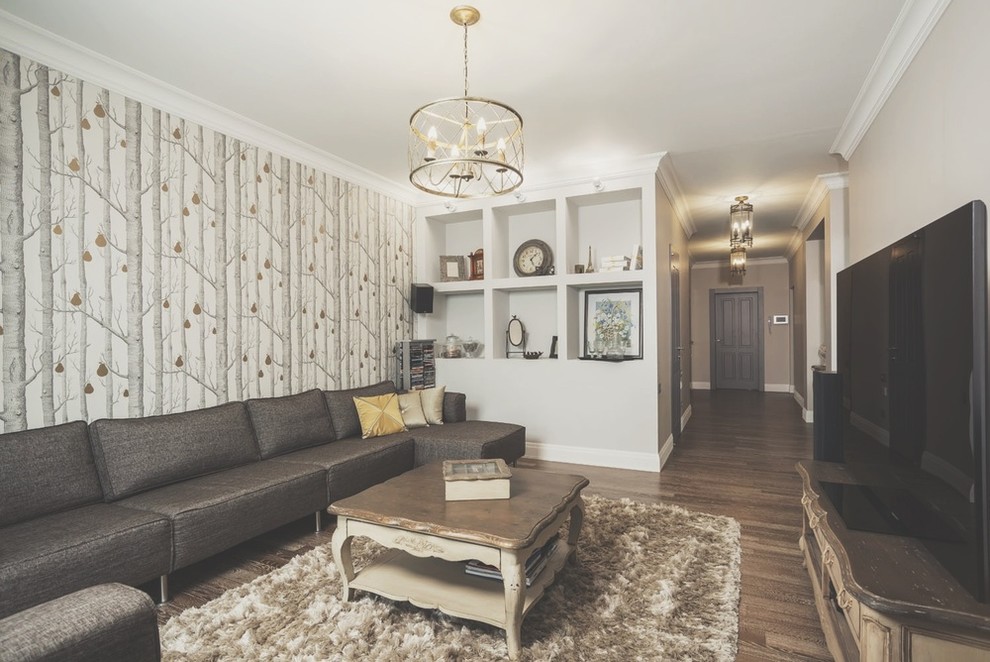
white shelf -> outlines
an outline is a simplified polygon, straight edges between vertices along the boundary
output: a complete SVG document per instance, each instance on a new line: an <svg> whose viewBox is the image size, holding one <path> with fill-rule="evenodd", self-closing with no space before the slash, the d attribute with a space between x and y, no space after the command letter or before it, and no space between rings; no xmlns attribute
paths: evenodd
<svg viewBox="0 0 990 662"><path fill-rule="evenodd" d="M442 294L449 293L470 293L475 292L480 293L484 291L485 287L485 281L481 280L467 280L463 281L457 281L437 282L431 283L436 293Z"/></svg>
<svg viewBox="0 0 990 662"><path fill-rule="evenodd" d="M470 418L510 421L527 426L527 440L540 447L557 446L572 449L599 449L604 442L613 451L644 458L645 467L657 456L660 414L657 387L661 381L659 309L670 305L658 299L658 276L667 274L667 245L658 245L656 169L639 168L611 176L600 173L552 188L524 191L527 200L519 202L512 196L455 202L459 210L451 215L440 202L417 209L416 273L418 282L432 282L436 292L434 313L415 316L416 337L472 336L486 345L482 360L438 359L438 383L469 394ZM613 290L642 288L643 360L608 363L582 360L584 294L590 290ZM459 245L464 256L480 247L485 251L485 280L439 283L438 255L449 255ZM517 247L529 239L541 239L553 249L555 274L519 278L510 264ZM636 244L643 247L643 269L633 271L573 273L575 265L587 265L588 246L592 245L596 269L602 256L631 255ZM522 321L528 334L526 351L544 352L539 360L505 356L505 330L513 314ZM548 359L553 336L557 337L557 360ZM594 191L592 176L600 176L604 190Z"/></svg>

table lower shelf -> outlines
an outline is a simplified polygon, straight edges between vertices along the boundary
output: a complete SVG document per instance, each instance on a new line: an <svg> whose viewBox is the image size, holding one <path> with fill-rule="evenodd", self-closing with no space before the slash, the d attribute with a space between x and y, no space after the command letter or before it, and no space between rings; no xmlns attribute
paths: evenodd
<svg viewBox="0 0 990 662"><path fill-rule="evenodd" d="M506 624L504 584L500 581L465 574L463 562L453 562L430 557L420 558L399 550L389 550L358 572L350 584L350 588L368 591L395 601L406 601L421 608L436 609L449 615L485 623L504 629ZM574 548L561 540L542 571L525 590L523 617L541 597L563 567Z"/></svg>

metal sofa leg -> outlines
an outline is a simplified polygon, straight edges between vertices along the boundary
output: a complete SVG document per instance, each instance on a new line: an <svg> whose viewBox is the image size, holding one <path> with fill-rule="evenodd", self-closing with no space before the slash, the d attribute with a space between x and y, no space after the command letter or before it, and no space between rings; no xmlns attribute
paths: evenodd
<svg viewBox="0 0 990 662"><path fill-rule="evenodd" d="M161 599L159 604L163 604L168 602L169 598L168 579L168 574L160 576L160 595Z"/></svg>
<svg viewBox="0 0 990 662"><path fill-rule="evenodd" d="M319 534L322 530L322 511L315 511L315 532Z"/></svg>

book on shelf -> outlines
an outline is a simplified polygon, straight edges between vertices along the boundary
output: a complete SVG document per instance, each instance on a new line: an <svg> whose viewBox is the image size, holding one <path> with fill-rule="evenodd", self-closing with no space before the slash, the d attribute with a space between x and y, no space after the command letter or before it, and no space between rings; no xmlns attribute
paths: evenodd
<svg viewBox="0 0 990 662"><path fill-rule="evenodd" d="M558 542L558 536L554 536L544 545L531 554L525 565L526 584L528 588L544 569L549 558L556 549ZM465 573L484 578L502 581L503 577L500 571L497 567L474 560L465 563Z"/></svg>

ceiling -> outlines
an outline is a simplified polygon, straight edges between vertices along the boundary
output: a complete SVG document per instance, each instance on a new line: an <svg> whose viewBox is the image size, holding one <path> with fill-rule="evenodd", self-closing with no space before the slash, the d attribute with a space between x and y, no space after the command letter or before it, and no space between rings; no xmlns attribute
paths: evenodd
<svg viewBox="0 0 990 662"><path fill-rule="evenodd" d="M607 161L667 151L697 231L690 240L694 260L722 259L727 255L728 207L736 195L749 194L754 205L755 242L750 257L781 256L793 235L795 219L816 175L845 170L844 160L828 151L906 0L746 0L570 0L474 0L483 17L470 31L470 92L509 103L526 121L526 186L561 179L561 173L607 173ZM456 0L380 0L375 3L337 0L177 0L162 2L125 0L0 0L0 8L73 42L376 173L408 189L410 200L418 196L407 180L406 147L409 114L417 107L436 98L460 95L462 83L462 31L447 18Z"/></svg>

